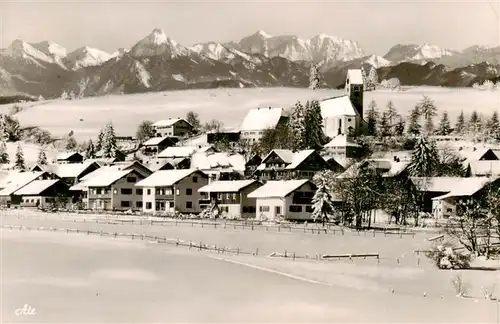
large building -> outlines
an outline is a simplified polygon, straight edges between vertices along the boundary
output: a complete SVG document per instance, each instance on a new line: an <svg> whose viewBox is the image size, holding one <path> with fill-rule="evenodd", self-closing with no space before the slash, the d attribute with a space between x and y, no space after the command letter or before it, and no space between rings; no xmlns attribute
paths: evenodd
<svg viewBox="0 0 500 324"><path fill-rule="evenodd" d="M322 118L323 118L324 131L326 136L333 138L339 135L356 135L364 132L365 127L363 117L363 79L361 70L348 70L345 87L345 95L326 99L320 102Z"/></svg>
<svg viewBox="0 0 500 324"><path fill-rule="evenodd" d="M243 139L249 140L251 143L258 142L262 137L266 129L275 129L280 123L284 123L289 118L285 114L283 108L273 108L269 107L267 108L258 108L250 110L244 119L240 127L240 137Z"/></svg>
<svg viewBox="0 0 500 324"><path fill-rule="evenodd" d="M167 120L162 120L158 121L153 124L153 128L155 129L157 137L163 137L167 136L172 137L172 136L177 137L183 137L189 134L193 130L193 126L183 118L170 118Z"/></svg>

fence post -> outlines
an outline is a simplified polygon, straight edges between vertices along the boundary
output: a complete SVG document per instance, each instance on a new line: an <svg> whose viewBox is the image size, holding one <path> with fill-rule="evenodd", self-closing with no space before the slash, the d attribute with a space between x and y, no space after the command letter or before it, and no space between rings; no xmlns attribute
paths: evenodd
<svg viewBox="0 0 500 324"><path fill-rule="evenodd" d="M202 249L202 241L200 241L199 246L199 251L203 250Z"/></svg>
<svg viewBox="0 0 500 324"><path fill-rule="evenodd" d="M258 256L258 252L259 250L257 247L256 249L255 256Z"/></svg>
<svg viewBox="0 0 500 324"><path fill-rule="evenodd" d="M214 223L214 227L216 230L217 226L217 223L215 221Z"/></svg>
<svg viewBox="0 0 500 324"><path fill-rule="evenodd" d="M400 262L399 257L397 257L396 260L396 261L399 266Z"/></svg>
<svg viewBox="0 0 500 324"><path fill-rule="evenodd" d="M294 251L293 253L293 260L295 261L296 256Z"/></svg>
<svg viewBox="0 0 500 324"><path fill-rule="evenodd" d="M132 240L134 240L134 234L132 234Z"/></svg>
<svg viewBox="0 0 500 324"><path fill-rule="evenodd" d="M420 264L420 257L418 257L417 260L417 266L421 265Z"/></svg>
<svg viewBox="0 0 500 324"><path fill-rule="evenodd" d="M189 249L193 248L192 247L192 242L190 241L189 245Z"/></svg>
<svg viewBox="0 0 500 324"><path fill-rule="evenodd" d="M253 222L251 226L253 232L254 229L254 225Z"/></svg>
<svg viewBox="0 0 500 324"><path fill-rule="evenodd" d="M201 226L203 229L204 225L203 220L201 223Z"/></svg>
<svg viewBox="0 0 500 324"><path fill-rule="evenodd" d="M114 235L115 239L117 236L117 232L115 232Z"/></svg>
<svg viewBox="0 0 500 324"><path fill-rule="evenodd" d="M88 230L87 233L88 236L90 234L90 230Z"/></svg>
<svg viewBox="0 0 500 324"><path fill-rule="evenodd" d="M285 249L284 256L286 259L287 257L287 251Z"/></svg>
<svg viewBox="0 0 500 324"><path fill-rule="evenodd" d="M240 249L241 248L237 247L237 255L239 255L240 251Z"/></svg>
<svg viewBox="0 0 500 324"><path fill-rule="evenodd" d="M176 243L177 248L179 245L179 238L177 238Z"/></svg>

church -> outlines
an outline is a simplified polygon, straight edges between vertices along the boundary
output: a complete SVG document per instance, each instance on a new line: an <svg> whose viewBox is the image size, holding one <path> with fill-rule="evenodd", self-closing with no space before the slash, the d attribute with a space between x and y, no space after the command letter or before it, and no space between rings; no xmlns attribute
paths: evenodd
<svg viewBox="0 0 500 324"><path fill-rule="evenodd" d="M366 123L363 118L363 89L364 85L362 73L360 69L348 69L344 92L345 90L345 94L341 96L329 98L321 101L320 103L325 135L331 138L334 138L339 135L350 136L356 136L364 133L366 129Z"/></svg>

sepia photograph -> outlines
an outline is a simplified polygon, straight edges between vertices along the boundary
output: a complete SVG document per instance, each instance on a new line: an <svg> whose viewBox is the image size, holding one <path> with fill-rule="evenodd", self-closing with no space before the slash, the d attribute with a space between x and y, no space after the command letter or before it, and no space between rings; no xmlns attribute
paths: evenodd
<svg viewBox="0 0 500 324"><path fill-rule="evenodd" d="M193 0L0 0L0 323L376 323L500 323L500 0L351 0Z"/></svg>

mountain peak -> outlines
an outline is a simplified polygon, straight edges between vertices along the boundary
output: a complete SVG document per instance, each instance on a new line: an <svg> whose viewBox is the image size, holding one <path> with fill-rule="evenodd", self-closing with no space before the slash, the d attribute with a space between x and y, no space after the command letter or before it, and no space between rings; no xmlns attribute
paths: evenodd
<svg viewBox="0 0 500 324"><path fill-rule="evenodd" d="M146 39L153 45L160 45L164 44L168 42L168 38L163 29L159 28L155 28L145 39Z"/></svg>
<svg viewBox="0 0 500 324"><path fill-rule="evenodd" d="M9 46L6 51L6 53L12 56L17 57L21 57L25 59L29 58L33 58L42 61L46 62L53 63L53 60L48 56L28 43L20 39L15 39Z"/></svg>
<svg viewBox="0 0 500 324"><path fill-rule="evenodd" d="M155 28L152 32L134 45L130 50L130 54L135 57L153 56L160 55L166 53L171 57L174 57L180 55L187 55L188 51L185 47L180 45L169 37L167 37L163 29Z"/></svg>
<svg viewBox="0 0 500 324"><path fill-rule="evenodd" d="M260 38L267 39L272 38L272 36L264 31L263 30L259 30L253 35L257 36L262 37Z"/></svg>
<svg viewBox="0 0 500 324"><path fill-rule="evenodd" d="M111 58L110 54L101 50L97 49L87 46L83 46L68 54L66 58L72 68L76 69L84 67L100 65L107 61Z"/></svg>

